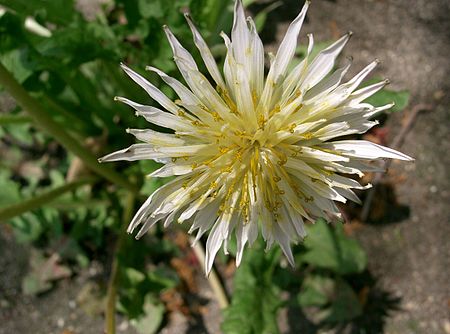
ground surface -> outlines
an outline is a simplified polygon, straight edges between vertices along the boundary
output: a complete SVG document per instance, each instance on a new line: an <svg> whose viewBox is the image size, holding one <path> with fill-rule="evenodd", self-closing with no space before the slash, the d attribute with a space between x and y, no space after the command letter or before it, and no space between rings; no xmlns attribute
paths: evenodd
<svg viewBox="0 0 450 334"><path fill-rule="evenodd" d="M333 1L317 0L312 3L303 32L302 42L306 33L313 32L316 41L335 39L350 29L355 33L344 53L354 57L353 73L378 57L382 62L377 71L377 75L390 78L394 89L408 89L411 93L411 107L420 103L432 104L432 110L420 114L400 150L416 158L415 164L393 164L388 176L395 182L396 201L409 208L409 214L390 224L360 224L352 230L368 252L370 271L379 278L379 285L401 299L400 310L393 312L387 321L384 332L392 334L401 333L422 333L427 334L450 333L449 307L450 289L450 250L449 177L448 173L450 145L449 137L450 39L450 1L406 0L339 0ZM20 280L26 272L28 250L16 244L9 234L0 230L0 288L0 334L21 333L101 333L104 320L100 316L88 317L79 306L79 291L95 273L96 267L74 279L60 282L54 290L39 298L23 297L20 292ZM218 333L220 319L214 301L204 306L209 309L203 326L194 326L181 314L175 315L163 333L204 332ZM288 1L269 19L270 29L278 41L287 28L286 22L299 10L299 1ZM398 133L406 115L396 114L388 119L388 142ZM129 325L119 319L119 333L134 333ZM296 333L299 326L291 325L282 327L288 332ZM211 294L207 287L201 293L207 299ZM198 286L206 286L200 274Z"/></svg>

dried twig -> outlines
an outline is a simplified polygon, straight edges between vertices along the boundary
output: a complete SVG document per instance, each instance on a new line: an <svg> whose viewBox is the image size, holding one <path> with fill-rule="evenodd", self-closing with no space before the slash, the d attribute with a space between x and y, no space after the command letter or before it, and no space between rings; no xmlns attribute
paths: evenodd
<svg viewBox="0 0 450 334"><path fill-rule="evenodd" d="M411 109L410 115L406 123L403 125L401 130L392 142L390 146L394 149L399 149L401 146L406 135L412 127L420 111L431 110L433 106L426 104L418 104ZM366 221L369 215L373 199L378 185L382 180L385 174L384 171L380 173L375 173L372 183L373 187L369 190L363 206L360 218L362 222ZM385 159L381 167L385 172L391 166L392 160L390 159Z"/></svg>
<svg viewBox="0 0 450 334"><path fill-rule="evenodd" d="M228 299L226 295L225 291L217 274L213 268L207 278L210 285L217 299L217 301L221 309L228 307L229 303ZM194 242L195 238L189 237L191 244L193 244L193 249L196 256L201 266L203 271L205 271L205 252L202 245L200 241Z"/></svg>

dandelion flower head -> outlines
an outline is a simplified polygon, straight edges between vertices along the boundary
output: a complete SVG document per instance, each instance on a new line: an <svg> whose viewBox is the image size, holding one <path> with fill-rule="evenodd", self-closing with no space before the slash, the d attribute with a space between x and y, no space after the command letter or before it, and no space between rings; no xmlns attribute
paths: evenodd
<svg viewBox="0 0 450 334"><path fill-rule="evenodd" d="M263 45L251 18L246 18L241 0L236 0L234 10L234 20L230 38L221 32L227 51L222 71L218 66L207 45L188 14L185 15L208 74L202 74L192 56L181 44L167 26L164 29L174 54L174 60L185 82L185 84L153 67L147 67L175 91L179 99L172 101L145 78L124 65L122 67L126 74L146 91L162 108L141 104L122 97L116 99L135 109L137 114L149 122L172 131L162 133L151 129L128 129L141 142L103 157L99 161L136 160L152 159L163 164L150 177L176 177L153 193L137 212L129 226L129 233L140 227L136 237L142 237L157 221L167 226L173 222L190 222L190 232L196 232L196 241L209 230L206 248L206 271L210 272L215 256L223 244L226 253L227 246L234 233L237 243L236 262L239 266L246 243L252 244L261 232L268 248L278 242L290 264L295 264L290 244L305 238L304 220L313 222L318 218L338 219L342 217L335 202L360 201L351 189L365 189L352 175L362 176L364 172L377 170L368 162L384 158L413 160L400 152L363 140L343 140L338 137L364 133L378 123L372 119L375 114L390 108L393 104L375 107L363 101L385 86L386 80L359 89L363 79L377 66L378 60L372 62L349 81L342 82L351 62L334 71L335 60L350 38L348 33L312 58L313 36L308 34L308 46L305 58L292 67L299 33L309 5L308 0L290 26L275 55L270 57L270 66L265 76L265 57Z"/></svg>

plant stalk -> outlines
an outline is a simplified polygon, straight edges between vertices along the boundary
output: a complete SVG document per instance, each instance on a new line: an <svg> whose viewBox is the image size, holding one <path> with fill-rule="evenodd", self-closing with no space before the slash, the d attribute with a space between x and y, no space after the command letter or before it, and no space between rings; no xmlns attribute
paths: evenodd
<svg viewBox="0 0 450 334"><path fill-rule="evenodd" d="M29 95L27 91L23 88L6 68L0 62L0 83L16 101L31 117L36 124L42 129L48 133L65 148L80 158L87 167L96 173L102 176L106 179L135 193L139 192L137 187L121 175L112 169L104 165L99 164L96 157L86 148L73 138L67 132L62 126L55 122L41 106L38 101Z"/></svg>
<svg viewBox="0 0 450 334"><path fill-rule="evenodd" d="M119 234L114 250L112 263L111 268L111 272L108 284L106 303L105 312L105 334L115 334L116 330L116 323L115 319L116 307L116 302L118 279L118 271L119 267L118 254L121 248L124 241L125 236L127 236L126 229L127 226L132 217L134 208L135 201L135 197L133 193L129 193L128 196L126 206L124 212L122 225Z"/></svg>
<svg viewBox="0 0 450 334"><path fill-rule="evenodd" d="M32 121L30 117L25 115L0 115L0 126L8 125L13 124L24 124L28 123Z"/></svg>
<svg viewBox="0 0 450 334"><path fill-rule="evenodd" d="M81 186L95 182L99 178L95 177L86 177L75 181L68 183L64 185L43 193L32 198L0 209L0 222L5 222L14 217L22 214L31 210L38 208L55 199L65 193L73 190Z"/></svg>

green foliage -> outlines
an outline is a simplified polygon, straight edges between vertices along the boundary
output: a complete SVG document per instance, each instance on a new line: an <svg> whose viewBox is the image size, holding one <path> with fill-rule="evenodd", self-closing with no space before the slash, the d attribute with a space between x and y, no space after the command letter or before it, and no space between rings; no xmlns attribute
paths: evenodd
<svg viewBox="0 0 450 334"><path fill-rule="evenodd" d="M305 276L301 286L301 290L298 296L298 304L302 307L314 307L320 310L313 315L316 322L329 323L339 323L351 321L362 314L362 306L354 289L347 280L348 275L360 273L366 269L367 263L366 254L357 241L346 236L341 225L331 226L321 219L308 228L308 235L304 243L304 250L296 255L298 262L309 264L311 270L309 275Z"/></svg>
<svg viewBox="0 0 450 334"><path fill-rule="evenodd" d="M275 268L278 264L280 256L280 250L277 248L267 253L263 251L263 242L259 242L253 246L253 248L248 250L244 256L243 261L236 273L234 279L234 291L231 304L224 314L224 321L222 324L222 329L224 333L229 334L278 333L277 318L277 311L282 305L278 288L272 282Z"/></svg>
<svg viewBox="0 0 450 334"><path fill-rule="evenodd" d="M316 320L319 321L333 323L349 321L362 314L362 307L353 289L346 281L341 278L334 279L329 277L325 277L320 275L309 275L303 283L301 292L298 296L299 305L303 307L308 307L313 306L320 307L320 312L317 313Z"/></svg>
<svg viewBox="0 0 450 334"><path fill-rule="evenodd" d="M382 106L392 103L396 104L387 112L398 112L404 110L408 106L410 95L409 91L405 90L395 91L385 88L384 88L368 98L364 101L375 106ZM373 78L373 79L366 81L363 86L367 86L384 80L380 78Z"/></svg>
<svg viewBox="0 0 450 334"><path fill-rule="evenodd" d="M40 20L58 24L68 24L73 17L74 13L74 0L60 0L56 1L40 0L35 0L31 1L27 0L0 0L0 4L6 7L21 15L36 17Z"/></svg>
<svg viewBox="0 0 450 334"><path fill-rule="evenodd" d="M357 241L345 236L342 225L338 224L332 227L322 220L319 220L308 229L308 235L304 243L307 251L298 258L302 262L307 263L317 267L331 270L336 273L342 275L355 273L359 273L365 269L367 262L366 254Z"/></svg>
<svg viewBox="0 0 450 334"><path fill-rule="evenodd" d="M399 91L394 91L386 89L383 89L367 99L366 102L371 104L375 106L382 106L393 102L396 104L388 111L393 112L397 112L401 111L407 107L409 102L410 95L409 91L405 90Z"/></svg>
<svg viewBox="0 0 450 334"><path fill-rule="evenodd" d="M151 296L152 295L147 295L144 301L143 314L137 318L132 320L131 323L140 334L152 334L157 332L163 320L164 312L164 308L163 304L159 302L156 298Z"/></svg>

